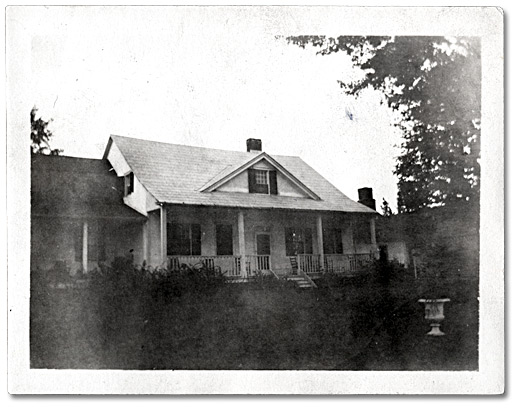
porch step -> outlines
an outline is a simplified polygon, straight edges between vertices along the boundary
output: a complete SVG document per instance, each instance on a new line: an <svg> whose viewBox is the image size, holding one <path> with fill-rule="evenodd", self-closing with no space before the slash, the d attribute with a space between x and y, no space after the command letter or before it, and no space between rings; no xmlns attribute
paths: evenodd
<svg viewBox="0 0 520 410"><path fill-rule="evenodd" d="M293 275L295 276L287 276L287 280L293 281L300 288L311 288L313 287L313 283L303 276L297 275Z"/></svg>

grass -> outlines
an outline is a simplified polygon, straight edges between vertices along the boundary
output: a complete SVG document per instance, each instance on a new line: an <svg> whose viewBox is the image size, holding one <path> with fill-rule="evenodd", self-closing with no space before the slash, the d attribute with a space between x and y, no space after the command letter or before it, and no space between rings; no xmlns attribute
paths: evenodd
<svg viewBox="0 0 520 410"><path fill-rule="evenodd" d="M461 289L460 294L445 306L444 337L436 338L425 336L430 329L424 318L424 308L405 282L385 283L340 279L318 282L318 289L300 290L274 283L258 284L223 284L200 293L195 289L166 297L144 290L136 292L118 292L108 286L108 291L101 291L97 288L77 289L53 289L46 287L33 291L31 298L31 368L106 369L189 369L212 370L218 369L327 370L478 370L478 308L474 283L463 284L474 290Z"/></svg>

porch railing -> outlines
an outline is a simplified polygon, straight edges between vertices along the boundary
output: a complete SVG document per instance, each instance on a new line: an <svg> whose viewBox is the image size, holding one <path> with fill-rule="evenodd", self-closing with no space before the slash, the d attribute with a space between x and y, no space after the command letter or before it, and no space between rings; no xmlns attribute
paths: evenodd
<svg viewBox="0 0 520 410"><path fill-rule="evenodd" d="M324 256L325 264L325 273L341 273L347 271L351 271L350 266L351 258L355 255L343 254L330 254Z"/></svg>
<svg viewBox="0 0 520 410"><path fill-rule="evenodd" d="M348 255L349 257L349 271L354 272L358 271L370 264L375 258L375 254L371 253L366 253L364 254L360 254Z"/></svg>
<svg viewBox="0 0 520 410"><path fill-rule="evenodd" d="M331 273L354 272L358 271L369 264L375 257L375 255L370 253L365 253L363 254L335 254L325 255L324 259L325 261L325 272Z"/></svg>
<svg viewBox="0 0 520 410"><path fill-rule="evenodd" d="M250 276L258 272L258 271L262 271L271 269L271 255L246 255L246 272L248 276Z"/></svg>
<svg viewBox="0 0 520 410"><path fill-rule="evenodd" d="M371 261L375 259L375 254L369 253L365 253L363 254L334 254L324 255L323 261L324 265L322 270L320 255L312 254L308 254L298 255L298 268L304 272L314 274L323 272L332 273L356 272L368 265Z"/></svg>
<svg viewBox="0 0 520 410"><path fill-rule="evenodd" d="M168 267L174 269L179 269L183 264L191 266L198 265L203 265L211 269L218 269L227 276L240 276L240 256L231 255L205 256L198 255L194 256L186 255L170 255L168 258Z"/></svg>
<svg viewBox="0 0 520 410"><path fill-rule="evenodd" d="M320 255L310 254L299 254L298 257L298 268L303 271L307 273L317 273L321 272L321 268Z"/></svg>
<svg viewBox="0 0 520 410"><path fill-rule="evenodd" d="M298 268L308 274L315 274L325 272L330 273L357 272L370 263L375 258L375 254L367 253L363 254L350 254L324 255L324 266L322 270L321 265L321 260L320 255L314 254L304 254L297 257ZM241 276L241 257L236 255L222 256L209 256L199 255L195 256L183 255L170 255L168 258L168 268L178 269L184 264L191 266L198 265L203 265L211 269L218 269L227 276ZM245 255L245 268L247 276L252 276L260 271L273 270L271 255Z"/></svg>

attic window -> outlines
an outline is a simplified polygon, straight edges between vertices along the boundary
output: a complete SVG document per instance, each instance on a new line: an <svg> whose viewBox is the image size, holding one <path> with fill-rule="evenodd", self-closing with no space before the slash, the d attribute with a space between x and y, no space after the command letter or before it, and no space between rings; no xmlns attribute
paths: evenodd
<svg viewBox="0 0 520 410"><path fill-rule="evenodd" d="M256 193L276 195L278 194L277 185L277 176L275 170L270 170L248 169L249 189L249 193Z"/></svg>
<svg viewBox="0 0 520 410"><path fill-rule="evenodd" d="M131 172L124 176L124 194L125 196L129 195L134 192L134 174L135 173Z"/></svg>
<svg viewBox="0 0 520 410"><path fill-rule="evenodd" d="M268 179L267 177L268 171L260 170L255 170L255 183L258 185L263 185L267 186L268 184Z"/></svg>

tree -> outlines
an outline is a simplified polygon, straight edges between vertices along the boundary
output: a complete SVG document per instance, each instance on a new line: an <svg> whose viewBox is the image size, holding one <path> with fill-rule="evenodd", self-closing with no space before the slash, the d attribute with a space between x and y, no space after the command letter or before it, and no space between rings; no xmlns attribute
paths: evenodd
<svg viewBox="0 0 520 410"><path fill-rule="evenodd" d="M391 208L388 202L384 197L383 200L381 208L384 217L388 217L392 215L393 215L393 213Z"/></svg>
<svg viewBox="0 0 520 410"><path fill-rule="evenodd" d="M58 155L64 150L60 149L51 149L50 144L50 140L52 136L52 132L47 128L52 119L49 121L44 121L41 117L37 119L36 116L37 112L37 108L35 107L30 111L31 131L31 154L52 155Z"/></svg>
<svg viewBox="0 0 520 410"><path fill-rule="evenodd" d="M333 39L322 36L298 36L286 38L288 42L304 48L310 46L318 48L317 54L324 55L339 52L347 53L355 66L363 70L364 76L358 81L350 83L338 82L347 93L357 96L364 90L370 87L379 91L384 95L383 102L401 114L402 119L398 124L403 134L402 154L398 158L394 172L398 177L398 212L411 212L429 206L478 201L480 172L479 158L480 152L481 80L480 42L478 38L410 37L359 37L341 36Z"/></svg>

